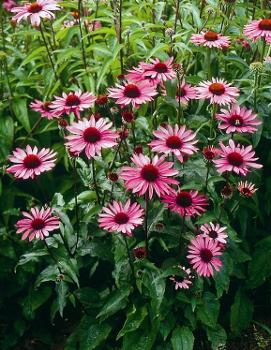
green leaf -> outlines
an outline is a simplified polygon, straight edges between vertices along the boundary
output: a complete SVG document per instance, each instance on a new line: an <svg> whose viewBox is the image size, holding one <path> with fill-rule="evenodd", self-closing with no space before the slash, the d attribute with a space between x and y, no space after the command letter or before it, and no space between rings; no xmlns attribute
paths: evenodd
<svg viewBox="0 0 271 350"><path fill-rule="evenodd" d="M225 253L222 258L223 265L219 273L215 273L214 275L214 279L216 286L217 293L217 297L220 298L223 294L224 291L228 292L230 281L230 276L233 270L233 262L229 254Z"/></svg>
<svg viewBox="0 0 271 350"><path fill-rule="evenodd" d="M77 263L75 259L69 259L68 263L66 260L59 260L59 264L61 268L64 272L68 273L67 274L77 286L79 289L79 281L77 276L78 272Z"/></svg>
<svg viewBox="0 0 271 350"><path fill-rule="evenodd" d="M17 119L25 129L26 131L30 132L31 129L29 121L27 104L27 100L26 99L18 98L14 98L12 102L12 108L15 115Z"/></svg>
<svg viewBox="0 0 271 350"><path fill-rule="evenodd" d="M143 323L141 327L137 330L133 332L130 332L124 335L123 342L123 350L152 350L158 331L158 328L155 326L150 326L146 319Z"/></svg>
<svg viewBox="0 0 271 350"><path fill-rule="evenodd" d="M217 325L216 328L213 329L209 328L206 329L208 340L211 342L212 350L218 350L225 346L226 344L227 339L227 335L224 329L219 325Z"/></svg>
<svg viewBox="0 0 271 350"><path fill-rule="evenodd" d="M99 294L98 293L95 289L89 287L85 287L75 291L74 293L83 305L87 308L95 308L100 307L100 303L101 303Z"/></svg>
<svg viewBox="0 0 271 350"><path fill-rule="evenodd" d="M246 329L249 325L252 319L253 313L253 305L251 301L245 293L241 288L239 288L235 296L234 303L231 307L231 315L230 319L231 327L232 332L236 335L240 334L242 330Z"/></svg>
<svg viewBox="0 0 271 350"><path fill-rule="evenodd" d="M122 288L124 289L113 291L109 296L104 306L100 312L97 316L97 318L102 318L100 319L104 320L119 311L126 307L128 301L128 297L130 293L130 289L126 288L127 289Z"/></svg>
<svg viewBox="0 0 271 350"><path fill-rule="evenodd" d="M250 261L248 269L248 274L249 278L247 282L247 287L253 289L264 283L267 278L271 276L271 264L269 263L271 259L271 236L262 240L258 243Z"/></svg>
<svg viewBox="0 0 271 350"><path fill-rule="evenodd" d="M67 298L68 286L65 282L61 280L56 285L57 298L57 302L58 310L61 316L62 318L63 316L63 311L66 305Z"/></svg>
<svg viewBox="0 0 271 350"><path fill-rule="evenodd" d="M193 350L194 342L194 337L192 332L189 327L184 326L182 327L178 327L173 331L171 339L171 343L173 348L173 350Z"/></svg>
<svg viewBox="0 0 271 350"><path fill-rule="evenodd" d="M41 249L43 250L37 250L34 252L23 254L20 258L20 259L15 268L15 272L17 271L17 267L28 263L29 262L37 262L40 260L39 258L48 254L45 250Z"/></svg>
<svg viewBox="0 0 271 350"><path fill-rule="evenodd" d="M108 323L98 323L93 317L89 316L83 316L83 317L79 325L74 332L70 336L67 340L65 350L73 350L77 349L84 350L91 350L96 348L104 342L105 342L112 328Z"/></svg>
<svg viewBox="0 0 271 350"><path fill-rule="evenodd" d="M203 294L202 301L202 305L199 305L197 312L197 318L205 325L212 328L216 327L220 306L220 304L215 295L211 293L207 292Z"/></svg>
<svg viewBox="0 0 271 350"><path fill-rule="evenodd" d="M53 265L55 266L49 266L42 271L37 278L36 282L35 283L35 287L39 287L42 283L50 281L55 281L57 276L59 275L59 271L57 268L57 266Z"/></svg>
<svg viewBox="0 0 271 350"><path fill-rule="evenodd" d="M142 323L147 315L148 313L147 309L144 305L144 307L136 308L135 304L134 306L133 304L133 308L129 314L128 312L127 318L122 328L118 334L117 336L117 340L123 336L127 333L134 331L139 328Z"/></svg>
<svg viewBox="0 0 271 350"><path fill-rule="evenodd" d="M2 115L0 121L0 161L5 161L7 156L10 152L13 142L14 134L14 126L13 121L11 117L5 116Z"/></svg>
<svg viewBox="0 0 271 350"><path fill-rule="evenodd" d="M161 304L162 303L165 291L165 280L161 275L159 270L155 268L147 270L146 270L143 276L143 283L146 287L148 289L149 295L151 299L151 307L154 315L153 319L160 317L159 312Z"/></svg>

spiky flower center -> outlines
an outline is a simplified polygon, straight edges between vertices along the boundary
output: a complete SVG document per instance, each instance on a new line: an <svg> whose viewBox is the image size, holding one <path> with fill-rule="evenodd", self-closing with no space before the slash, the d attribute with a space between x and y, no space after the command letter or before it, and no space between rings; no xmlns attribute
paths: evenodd
<svg viewBox="0 0 271 350"><path fill-rule="evenodd" d="M139 88L134 84L129 84L125 87L124 92L124 96L130 98L137 98L141 96L141 93Z"/></svg>
<svg viewBox="0 0 271 350"><path fill-rule="evenodd" d="M30 154L26 156L23 161L24 166L29 169L33 169L39 167L41 165L41 161L39 157L37 155L33 154Z"/></svg>
<svg viewBox="0 0 271 350"><path fill-rule="evenodd" d="M174 136L170 136L166 141L167 148L168 147L172 149L180 149L183 144L183 143L180 138L179 136L176 136L172 135Z"/></svg>
<svg viewBox="0 0 271 350"><path fill-rule="evenodd" d="M205 248L203 249L201 249L200 254L200 256L203 262L206 263L210 263L213 257L213 255L211 251L209 249Z"/></svg>
<svg viewBox="0 0 271 350"><path fill-rule="evenodd" d="M123 212L120 212L116 214L114 219L116 223L120 225L122 224L126 224L129 220L129 218L127 214Z"/></svg>
<svg viewBox="0 0 271 350"><path fill-rule="evenodd" d="M44 102L42 108L43 106L43 110L46 112L48 112L52 111L49 107L51 103L49 102Z"/></svg>
<svg viewBox="0 0 271 350"><path fill-rule="evenodd" d="M31 227L35 230L40 230L44 228L45 227L45 223L43 219L39 218L37 218L33 220L31 224Z"/></svg>
<svg viewBox="0 0 271 350"><path fill-rule="evenodd" d="M153 165L152 164L148 164L144 166L141 171L141 175L143 179L149 182L152 182L156 181L159 176L159 172L157 168Z"/></svg>
<svg viewBox="0 0 271 350"><path fill-rule="evenodd" d="M260 30L262 30L271 31L271 19L264 19L260 21L258 26Z"/></svg>
<svg viewBox="0 0 271 350"><path fill-rule="evenodd" d="M204 36L205 40L210 41L216 41L218 38L218 34L212 31L209 31L205 33Z"/></svg>
<svg viewBox="0 0 271 350"><path fill-rule="evenodd" d="M99 130L97 128L93 127L88 127L83 133L83 138L85 142L91 143L95 143L101 140L101 134Z"/></svg>
<svg viewBox="0 0 271 350"><path fill-rule="evenodd" d="M161 73L166 73L168 70L168 68L166 64L161 62L157 63L156 63L154 67L154 70L158 73L163 74Z"/></svg>
<svg viewBox="0 0 271 350"><path fill-rule="evenodd" d="M233 126L242 126L244 122L243 118L239 115L236 114L232 115L229 119L229 123Z"/></svg>
<svg viewBox="0 0 271 350"><path fill-rule="evenodd" d="M225 88L223 84L219 83L212 83L209 87L209 91L213 94L219 96L224 94L225 92Z"/></svg>
<svg viewBox="0 0 271 350"><path fill-rule="evenodd" d="M178 193L176 199L176 203L178 206L186 208L187 207L191 206L192 202L192 197L190 193L185 191L182 191Z"/></svg>
<svg viewBox="0 0 271 350"><path fill-rule="evenodd" d="M209 233L209 237L213 239L215 239L219 236L218 235L217 231L213 230L212 229Z"/></svg>
<svg viewBox="0 0 271 350"><path fill-rule="evenodd" d="M240 166L242 165L244 161L242 155L239 153L237 152L233 152L228 154L227 159L230 164L230 165L235 166Z"/></svg>
<svg viewBox="0 0 271 350"><path fill-rule="evenodd" d="M79 97L77 95L73 94L69 94L66 99L66 106L71 107L80 105L81 102Z"/></svg>
<svg viewBox="0 0 271 350"><path fill-rule="evenodd" d="M184 97L186 95L186 91L184 87L180 87L177 92L177 96L180 97Z"/></svg>
<svg viewBox="0 0 271 350"><path fill-rule="evenodd" d="M43 8L42 5L41 5L36 2L32 3L28 8L28 12L31 13L36 13L40 12Z"/></svg>

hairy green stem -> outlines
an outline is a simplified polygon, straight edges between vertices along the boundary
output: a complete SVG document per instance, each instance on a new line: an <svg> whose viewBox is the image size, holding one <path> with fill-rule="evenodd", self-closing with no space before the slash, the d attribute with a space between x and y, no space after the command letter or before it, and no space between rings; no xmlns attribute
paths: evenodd
<svg viewBox="0 0 271 350"><path fill-rule="evenodd" d="M95 190L98 203L99 204L101 204L100 199L99 191L96 178L95 165L94 159L92 156L91 163L92 167L92 171L94 186Z"/></svg>
<svg viewBox="0 0 271 350"><path fill-rule="evenodd" d="M42 27L42 23L39 28L40 28L40 31L44 44L45 45L49 60L55 76L56 81L57 80L59 80L59 78L55 68L51 53L50 52L48 44L45 37L44 31Z"/></svg>

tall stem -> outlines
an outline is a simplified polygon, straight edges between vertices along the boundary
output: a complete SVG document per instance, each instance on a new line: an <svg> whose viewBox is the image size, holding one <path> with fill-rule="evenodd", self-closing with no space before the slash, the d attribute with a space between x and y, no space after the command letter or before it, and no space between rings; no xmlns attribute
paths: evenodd
<svg viewBox="0 0 271 350"><path fill-rule="evenodd" d="M215 117L217 109L217 105L215 104L213 104L213 110L210 122L209 140L209 141L213 139L215 136L214 125L215 121Z"/></svg>
<svg viewBox="0 0 271 350"><path fill-rule="evenodd" d="M145 197L145 245L146 251L146 255L147 257L149 252L148 241L148 192L146 192Z"/></svg>
<svg viewBox="0 0 271 350"><path fill-rule="evenodd" d="M210 171L210 163L208 160L207 165L207 169L205 181L205 192L208 192L208 182Z"/></svg>
<svg viewBox="0 0 271 350"><path fill-rule="evenodd" d="M43 240L44 242L46 247L49 254L52 259L56 264L59 272L62 276L63 274L63 273L60 267L59 266L58 260L56 258L51 251L45 239Z"/></svg>
<svg viewBox="0 0 271 350"><path fill-rule="evenodd" d="M68 244L63 235L61 232L61 231L59 232L65 248L70 258L71 257L72 259L73 255L74 254L72 254Z"/></svg>
<svg viewBox="0 0 271 350"><path fill-rule="evenodd" d="M42 23L39 28L40 28L40 32L44 43L45 45L49 60L55 76L56 81L57 80L59 80L59 78L55 68L54 64L49 48L48 44L46 40L42 26Z"/></svg>
<svg viewBox="0 0 271 350"><path fill-rule="evenodd" d="M122 45L122 16L123 0L119 0L119 34L119 40L118 40L120 45ZM120 58L121 70L121 74L125 73L124 72L123 54L123 48L121 48L120 51Z"/></svg>
<svg viewBox="0 0 271 350"><path fill-rule="evenodd" d="M80 224L79 215L78 196L77 179L76 160L75 158L73 161L73 169L74 187L75 206L76 224L76 242L74 251L73 255L76 252L79 240Z"/></svg>
<svg viewBox="0 0 271 350"><path fill-rule="evenodd" d="M9 70L7 60L7 56L5 55L3 59L4 64L3 64L8 88L10 97L12 100L13 96L13 93L11 87L9 75ZM1 24L1 28L2 44L3 50L5 54L7 54L6 50L5 39L4 26L4 22L3 9L0 9L0 13L1 19L0 18Z"/></svg>
<svg viewBox="0 0 271 350"><path fill-rule="evenodd" d="M82 4L82 0L78 0L78 11L79 17L78 15L78 20L80 35L80 39L82 52L83 64L86 71L87 71L87 66L86 55L84 43L83 37L82 26L81 20Z"/></svg>
<svg viewBox="0 0 271 350"><path fill-rule="evenodd" d="M211 48L208 48L206 54L206 58L207 74L207 79L211 79L211 73L212 75L211 70Z"/></svg>
<svg viewBox="0 0 271 350"><path fill-rule="evenodd" d="M98 203L99 204L101 204L100 199L99 191L96 179L96 175L95 168L94 158L91 159L92 169L93 179L96 195Z"/></svg>
<svg viewBox="0 0 271 350"><path fill-rule="evenodd" d="M123 139L121 138L116 151L114 155L114 157L112 161L110 166L109 167L109 171L111 171L113 169L116 158L120 150L121 145L123 141Z"/></svg>
<svg viewBox="0 0 271 350"><path fill-rule="evenodd" d="M132 273L134 284L136 284L136 280L134 267L133 262L132 260L130 251L128 243L127 236L124 236L124 239L127 252L129 263Z"/></svg>
<svg viewBox="0 0 271 350"><path fill-rule="evenodd" d="M176 10L175 14L174 27L174 34L176 34L177 28L177 23L179 14L180 4L180 0L177 0L176 3Z"/></svg>
<svg viewBox="0 0 271 350"><path fill-rule="evenodd" d="M254 111L258 110L257 109L257 98L258 82L259 75L258 71L255 72L254 83Z"/></svg>

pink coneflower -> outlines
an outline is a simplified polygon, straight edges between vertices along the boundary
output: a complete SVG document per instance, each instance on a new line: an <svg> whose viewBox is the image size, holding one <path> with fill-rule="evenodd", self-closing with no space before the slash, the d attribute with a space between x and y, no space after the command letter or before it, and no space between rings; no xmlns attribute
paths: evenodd
<svg viewBox="0 0 271 350"><path fill-rule="evenodd" d="M191 99L196 99L197 97L197 90L196 88L191 86L190 84L186 83L183 81L181 84L180 88L177 88L176 97L177 102L179 102L183 104L187 104Z"/></svg>
<svg viewBox="0 0 271 350"><path fill-rule="evenodd" d="M48 237L50 232L59 228L60 222L58 217L52 215L52 208L46 208L42 207L40 210L36 207L30 210L30 213L24 211L22 212L24 219L19 220L16 224L17 229L16 234L22 234L22 240L29 239L31 242L34 238L43 240Z"/></svg>
<svg viewBox="0 0 271 350"><path fill-rule="evenodd" d="M237 99L235 98L239 96L239 89L235 87L232 87L231 84L226 82L222 79L218 79L212 78L212 81L205 81L200 83L199 87L197 87L198 98L201 99L209 99L211 104L217 104L222 105L226 104L235 103Z"/></svg>
<svg viewBox="0 0 271 350"><path fill-rule="evenodd" d="M127 80L127 81L132 82L138 83L139 82L146 81L150 85L156 88L160 81L158 78L153 78L150 76L145 76L145 70L140 66L144 63L142 61L139 65L139 67L135 67L131 70L126 71L129 73L125 76Z"/></svg>
<svg viewBox="0 0 271 350"><path fill-rule="evenodd" d="M221 189L220 193L222 197L222 198L226 199L230 199L232 196L234 191L234 187L232 185L228 184L227 184Z"/></svg>
<svg viewBox="0 0 271 350"><path fill-rule="evenodd" d="M229 47L230 45L230 38L222 35L213 31L210 31L204 32L203 31L199 34L193 34L190 40L192 43L198 46L204 46L209 48L213 48L224 49Z"/></svg>
<svg viewBox="0 0 271 350"><path fill-rule="evenodd" d="M200 276L210 277L214 275L214 270L219 271L222 264L221 260L218 257L222 255L221 248L219 243L207 237L203 237L199 235L190 242L188 249L188 253L189 253L187 257L190 261L190 263Z"/></svg>
<svg viewBox="0 0 271 350"><path fill-rule="evenodd" d="M255 162L259 159L254 157L255 153L252 149L252 146L250 145L246 147L239 144L235 145L234 140L229 140L229 145L225 146L221 141L220 146L220 158L214 161L215 164L219 173L223 173L227 171L231 171L244 176L250 171L249 168L255 168L257 169L262 168L262 165Z"/></svg>
<svg viewBox="0 0 271 350"><path fill-rule="evenodd" d="M176 191L172 189L168 195L163 196L162 202L166 204L166 207L182 216L182 217L187 216L191 216L202 215L206 210L207 205L208 207L208 202L206 196L198 193L198 191L190 190L182 190Z"/></svg>
<svg viewBox="0 0 271 350"><path fill-rule="evenodd" d="M132 232L135 228L143 223L143 219L144 211L139 204L135 203L131 204L130 200L126 200L128 201L124 204L120 202L114 201L106 207L104 207L102 211L99 215L98 223L101 228L106 230L110 232L120 232L128 236L133 236Z"/></svg>
<svg viewBox="0 0 271 350"><path fill-rule="evenodd" d="M180 162L183 162L183 155L191 155L197 151L197 148L193 145L197 143L196 135L192 130L187 130L185 126L178 127L177 123L174 127L168 125L165 127L160 126L158 130L153 132L154 136L159 140L154 140L149 144L154 152L163 153L167 155L171 153L177 157Z"/></svg>
<svg viewBox="0 0 271 350"><path fill-rule="evenodd" d="M182 275L174 275L170 277L170 280L174 282L175 286L175 290L182 289L188 289L190 288L192 284L192 280L194 277L191 273L191 269L187 269L183 266L180 265L178 266L181 270Z"/></svg>
<svg viewBox="0 0 271 350"><path fill-rule="evenodd" d="M258 20L254 20L249 24L244 27L244 33L248 38L253 40L254 41L264 38L268 40L271 38L271 19L262 19Z"/></svg>
<svg viewBox="0 0 271 350"><path fill-rule="evenodd" d="M32 150L31 146L27 145L25 150L18 148L15 149L12 156L9 156L9 160L13 163L16 163L16 165L13 165L7 169L7 172L13 174L16 178L20 178L24 179L33 178L37 176L46 171L50 170L55 166L56 158L57 153L49 149L43 148L39 151L35 145Z"/></svg>
<svg viewBox="0 0 271 350"><path fill-rule="evenodd" d="M222 109L220 113L216 114L216 119L222 121L219 126L220 129L225 130L227 134L236 132L239 133L253 133L258 130L256 126L261 125L261 121L257 120L257 115L251 110L244 107L239 107L238 105L234 105L228 110Z"/></svg>
<svg viewBox="0 0 271 350"><path fill-rule="evenodd" d="M173 57L172 57L167 60L163 62L156 58L157 59L151 59L150 62L152 63L147 63L141 62L140 66L144 71L144 75L145 77L149 77L152 79L159 79L160 82L174 79L176 78L176 74L172 67Z"/></svg>
<svg viewBox="0 0 271 350"><path fill-rule="evenodd" d="M75 92L70 92L68 95L65 93L62 94L62 97L55 96L55 101L54 101L50 104L50 108L59 116L65 114L69 115L70 113L74 113L79 120L80 118L80 112L91 107L93 107L96 100L96 98L93 94L88 92L84 93L83 94L80 90Z"/></svg>
<svg viewBox="0 0 271 350"><path fill-rule="evenodd" d="M244 181L240 181L238 184L237 188L240 194L245 197L249 198L253 196L253 195L258 189L254 186L256 185L247 181L243 182Z"/></svg>
<svg viewBox="0 0 271 350"><path fill-rule="evenodd" d="M123 167L119 178L124 179L126 188L131 190L135 193L139 193L141 195L148 194L149 198L152 198L154 191L159 197L165 193L169 193L170 189L169 185L174 184L178 184L178 182L170 177L177 175L178 171L172 168L174 164L171 162L166 162L164 157L159 158L156 154L152 160L148 157L142 154L134 154L131 159L136 167L129 167L127 166Z"/></svg>
<svg viewBox="0 0 271 350"><path fill-rule="evenodd" d="M218 224L215 224L211 222L203 225L201 225L200 230L202 232L202 236L205 237L209 237L209 238L214 240L223 244L226 244L227 242L226 240L228 236L226 232L227 228L228 227L222 227Z"/></svg>
<svg viewBox="0 0 271 350"><path fill-rule="evenodd" d="M156 89L147 82L146 81L142 81L137 83L133 82L125 82L124 85L116 84L117 87L113 87L108 89L109 93L109 97L117 99L116 103L122 105L127 105L132 104L133 107L138 108L142 104L153 100L153 98L157 93Z"/></svg>
<svg viewBox="0 0 271 350"><path fill-rule="evenodd" d="M97 30L98 29L102 28L102 25L100 21L94 20L91 22L85 21L85 27L89 30L87 31L93 32Z"/></svg>
<svg viewBox="0 0 271 350"><path fill-rule="evenodd" d="M211 145L204 147L202 151L202 153L206 161L211 162L212 162L215 157L218 156L219 152L219 150L212 145Z"/></svg>
<svg viewBox="0 0 271 350"><path fill-rule="evenodd" d="M4 0L2 6L6 11L12 11L10 10L18 5L18 3L14 0Z"/></svg>
<svg viewBox="0 0 271 350"><path fill-rule="evenodd" d="M244 49L248 50L250 49L250 45L248 41L243 38L239 38L236 40L237 44L241 45Z"/></svg>
<svg viewBox="0 0 271 350"><path fill-rule="evenodd" d="M31 3L27 3L22 6L14 7L10 11L17 14L11 19L14 21L18 23L22 20L25 19L30 18L30 19L32 26L39 26L41 21L41 19L54 19L55 17L54 13L51 11L56 11L61 9L57 2L53 0L38 0L36 1Z"/></svg>
<svg viewBox="0 0 271 350"><path fill-rule="evenodd" d="M70 151L79 154L84 150L88 160L96 155L101 156L101 148L111 148L117 144L116 139L118 138L118 134L115 131L109 130L112 125L112 122L107 123L105 119L101 118L96 122L94 115L92 115L89 120L85 118L77 122L72 123L69 127L65 128L73 135L69 135L65 138L69 141L66 144Z"/></svg>
<svg viewBox="0 0 271 350"><path fill-rule="evenodd" d="M55 114L49 107L51 103L52 102L45 102L35 99L34 101L30 103L30 108L35 111L41 114L41 117L45 118L49 120L59 117L56 115Z"/></svg>
<svg viewBox="0 0 271 350"><path fill-rule="evenodd" d="M145 258L147 256L147 252L145 247L137 247L133 249L133 253L135 258L140 259L140 260Z"/></svg>

